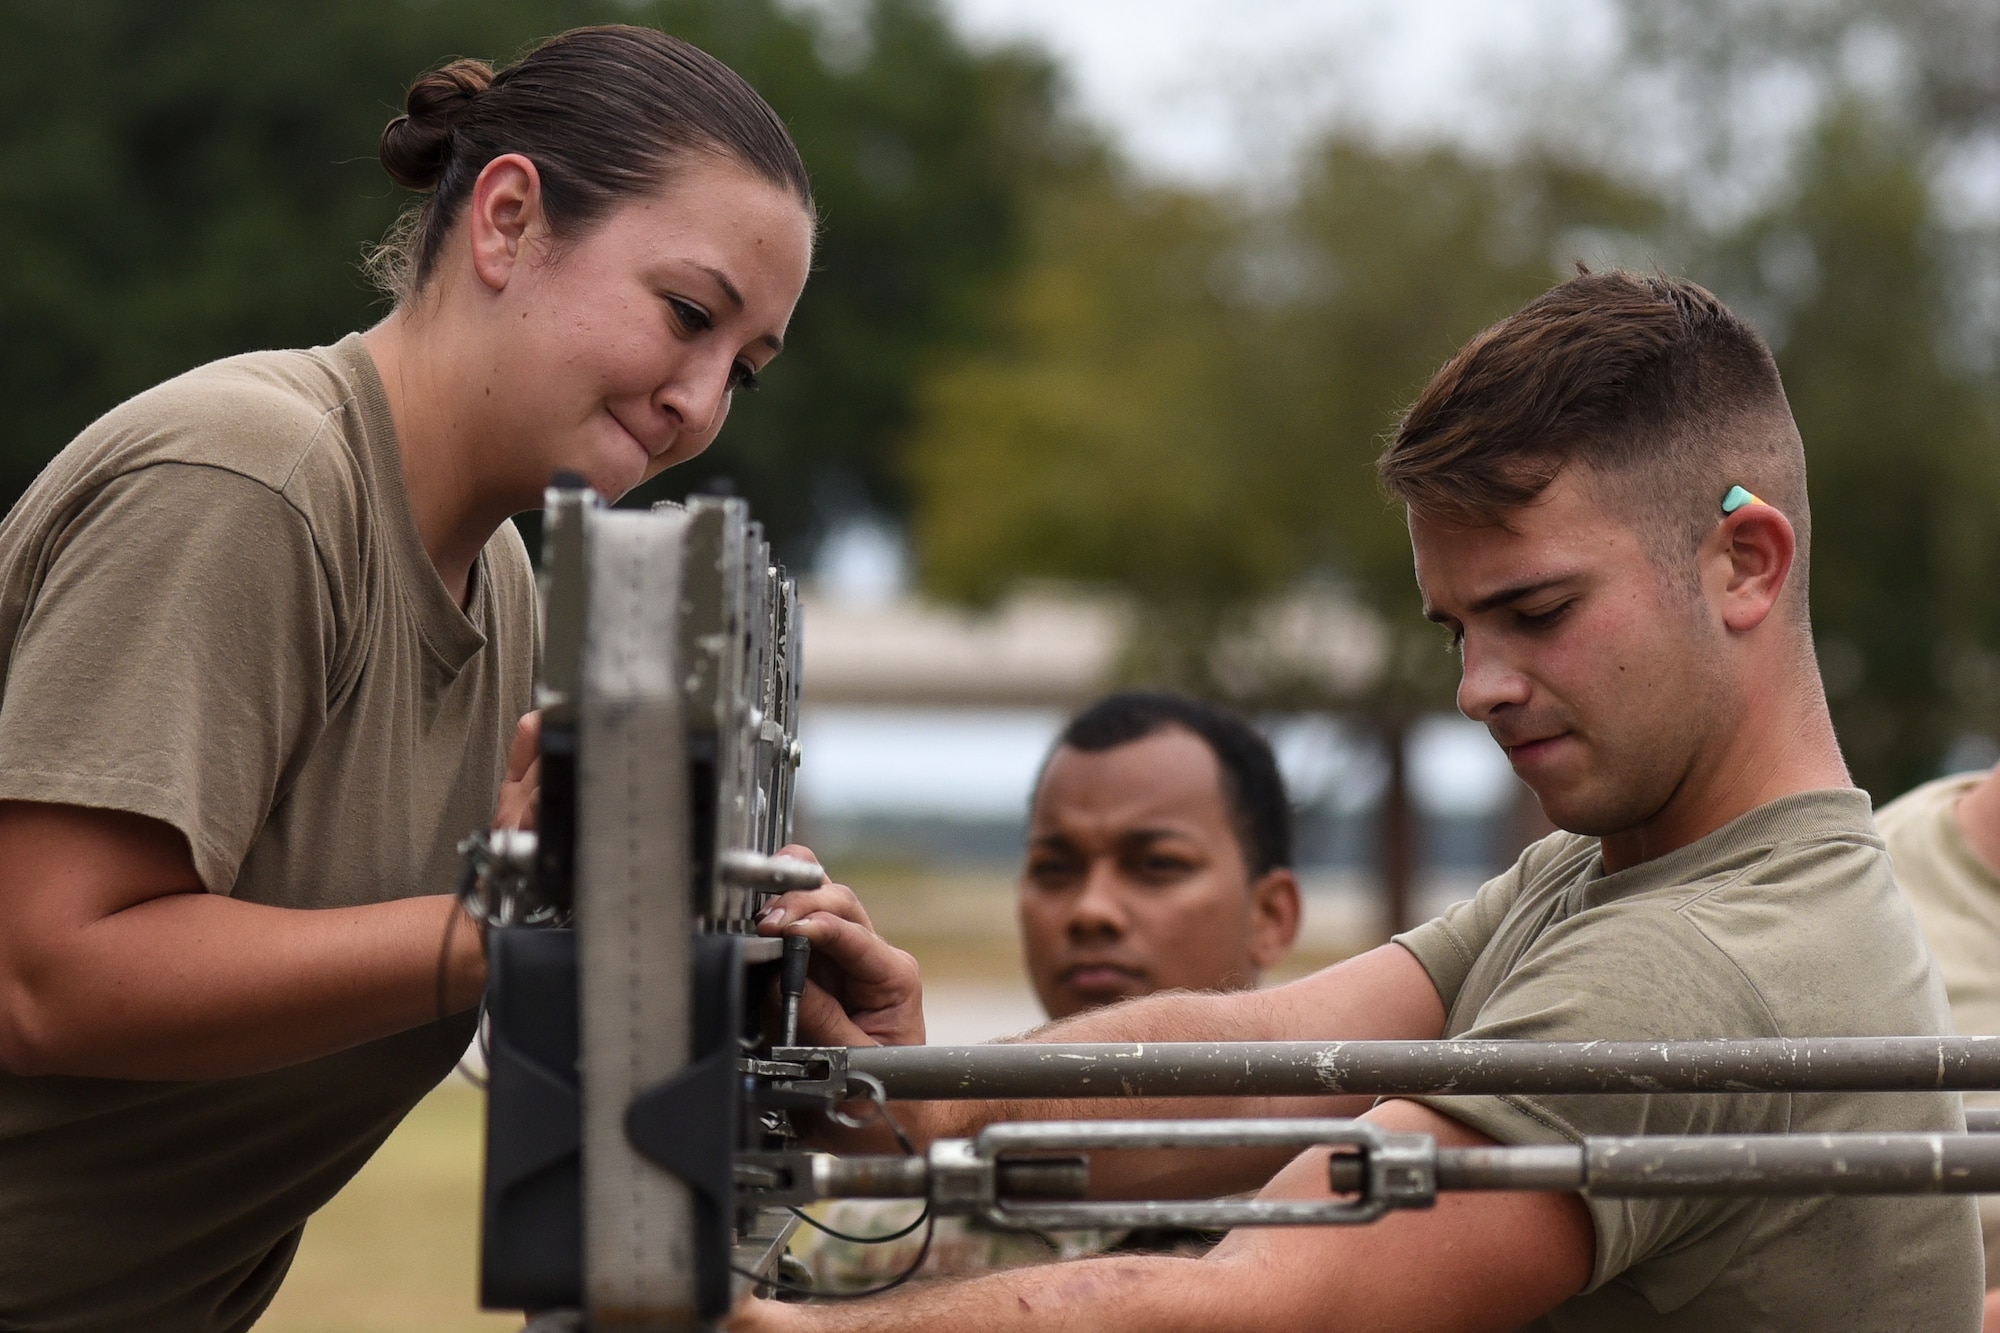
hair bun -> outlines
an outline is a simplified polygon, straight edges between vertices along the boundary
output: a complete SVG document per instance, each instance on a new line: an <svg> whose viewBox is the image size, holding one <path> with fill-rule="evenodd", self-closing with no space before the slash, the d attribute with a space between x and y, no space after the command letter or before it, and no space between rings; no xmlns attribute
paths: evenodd
<svg viewBox="0 0 2000 1333"><path fill-rule="evenodd" d="M414 190L430 190L437 185L450 159L453 130L474 101L493 82L494 72L485 62L461 58L419 77L407 91L404 113L387 123L380 139L379 158L387 174L398 184Z"/></svg>

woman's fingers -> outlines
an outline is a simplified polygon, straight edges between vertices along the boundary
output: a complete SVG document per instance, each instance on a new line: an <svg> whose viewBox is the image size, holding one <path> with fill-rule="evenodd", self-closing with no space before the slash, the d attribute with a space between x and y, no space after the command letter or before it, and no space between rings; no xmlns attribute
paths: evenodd
<svg viewBox="0 0 2000 1333"><path fill-rule="evenodd" d="M519 719L509 750L507 776L508 781L519 782L526 776L531 766L538 762L541 710L532 710Z"/></svg>
<svg viewBox="0 0 2000 1333"><path fill-rule="evenodd" d="M815 968L808 989L819 988L840 1005L849 1020L878 1043L898 1045L923 1044L924 1025L920 971L914 957L883 940L871 929L834 914L818 913L793 923L785 933L803 936L812 942Z"/></svg>
<svg viewBox="0 0 2000 1333"><path fill-rule="evenodd" d="M844 885L826 883L814 889L792 891L773 900L758 921L759 932L767 935L780 933L795 922L816 914L827 914L839 917L872 931L872 922L856 894Z"/></svg>

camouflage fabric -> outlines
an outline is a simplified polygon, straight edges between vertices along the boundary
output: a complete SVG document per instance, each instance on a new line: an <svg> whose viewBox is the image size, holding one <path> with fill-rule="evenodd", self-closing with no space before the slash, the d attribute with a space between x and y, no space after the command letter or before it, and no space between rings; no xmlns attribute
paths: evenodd
<svg viewBox="0 0 2000 1333"><path fill-rule="evenodd" d="M1201 1254L1215 1243L1217 1236L1188 1232L1090 1230L1049 1233L995 1231L970 1225L965 1218L937 1219L919 1278L959 1276L1078 1258L1112 1251ZM822 1290L856 1291L883 1284L903 1272L916 1260L925 1235L921 1226L899 1239L872 1244L839 1239L806 1222L795 1232L790 1251L812 1272L815 1286ZM888 1235L905 1228L920 1215L921 1204L911 1200L839 1200L820 1203L806 1210L811 1219L850 1236Z"/></svg>

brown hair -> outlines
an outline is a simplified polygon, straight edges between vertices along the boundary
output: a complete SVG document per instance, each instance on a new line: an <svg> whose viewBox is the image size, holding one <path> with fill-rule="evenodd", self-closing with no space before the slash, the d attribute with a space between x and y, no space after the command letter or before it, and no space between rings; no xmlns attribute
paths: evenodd
<svg viewBox="0 0 2000 1333"><path fill-rule="evenodd" d="M721 62L685 41L657 30L623 24L577 28L549 39L497 73L483 62L461 58L419 77L406 93L405 110L382 130L379 154L384 170L399 184L428 196L406 212L370 261L371 275L398 301L422 288L482 169L497 156L518 152L533 161L540 176L544 210L557 235L572 236L625 199L651 192L689 154L705 152L733 159L796 195L810 216L814 208L806 168L783 121L745 81Z"/></svg>
<svg viewBox="0 0 2000 1333"><path fill-rule="evenodd" d="M1784 512L1799 536L1791 590L1803 598L1810 525L1803 453L1772 355L1760 335L1707 290L1680 278L1585 270L1479 334L1448 361L1409 408L1377 467L1388 494L1429 519L1477 526L1506 523L1509 514L1534 501L1566 467L1586 468L1610 500L1636 516L1661 567L1692 574L1690 556L1720 517L1719 501L1732 485L1742 484Z"/></svg>

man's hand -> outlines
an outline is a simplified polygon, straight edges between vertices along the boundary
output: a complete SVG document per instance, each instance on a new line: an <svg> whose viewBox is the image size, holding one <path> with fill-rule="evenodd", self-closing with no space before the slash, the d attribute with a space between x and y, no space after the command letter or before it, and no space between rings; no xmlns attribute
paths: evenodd
<svg viewBox="0 0 2000 1333"><path fill-rule="evenodd" d="M501 787L492 824L495 829L536 829L540 785L539 734L541 722L541 710L533 710L519 718L509 752L506 776Z"/></svg>
<svg viewBox="0 0 2000 1333"><path fill-rule="evenodd" d="M800 1005L800 1039L810 1044L847 1046L924 1044L925 1034L920 975L916 961L909 953L891 946L876 933L857 896L849 888L827 881L815 889L790 892L776 899L757 923L761 935L801 935L814 945L807 988ZM795 845L784 848L780 854L818 862L811 850Z"/></svg>

